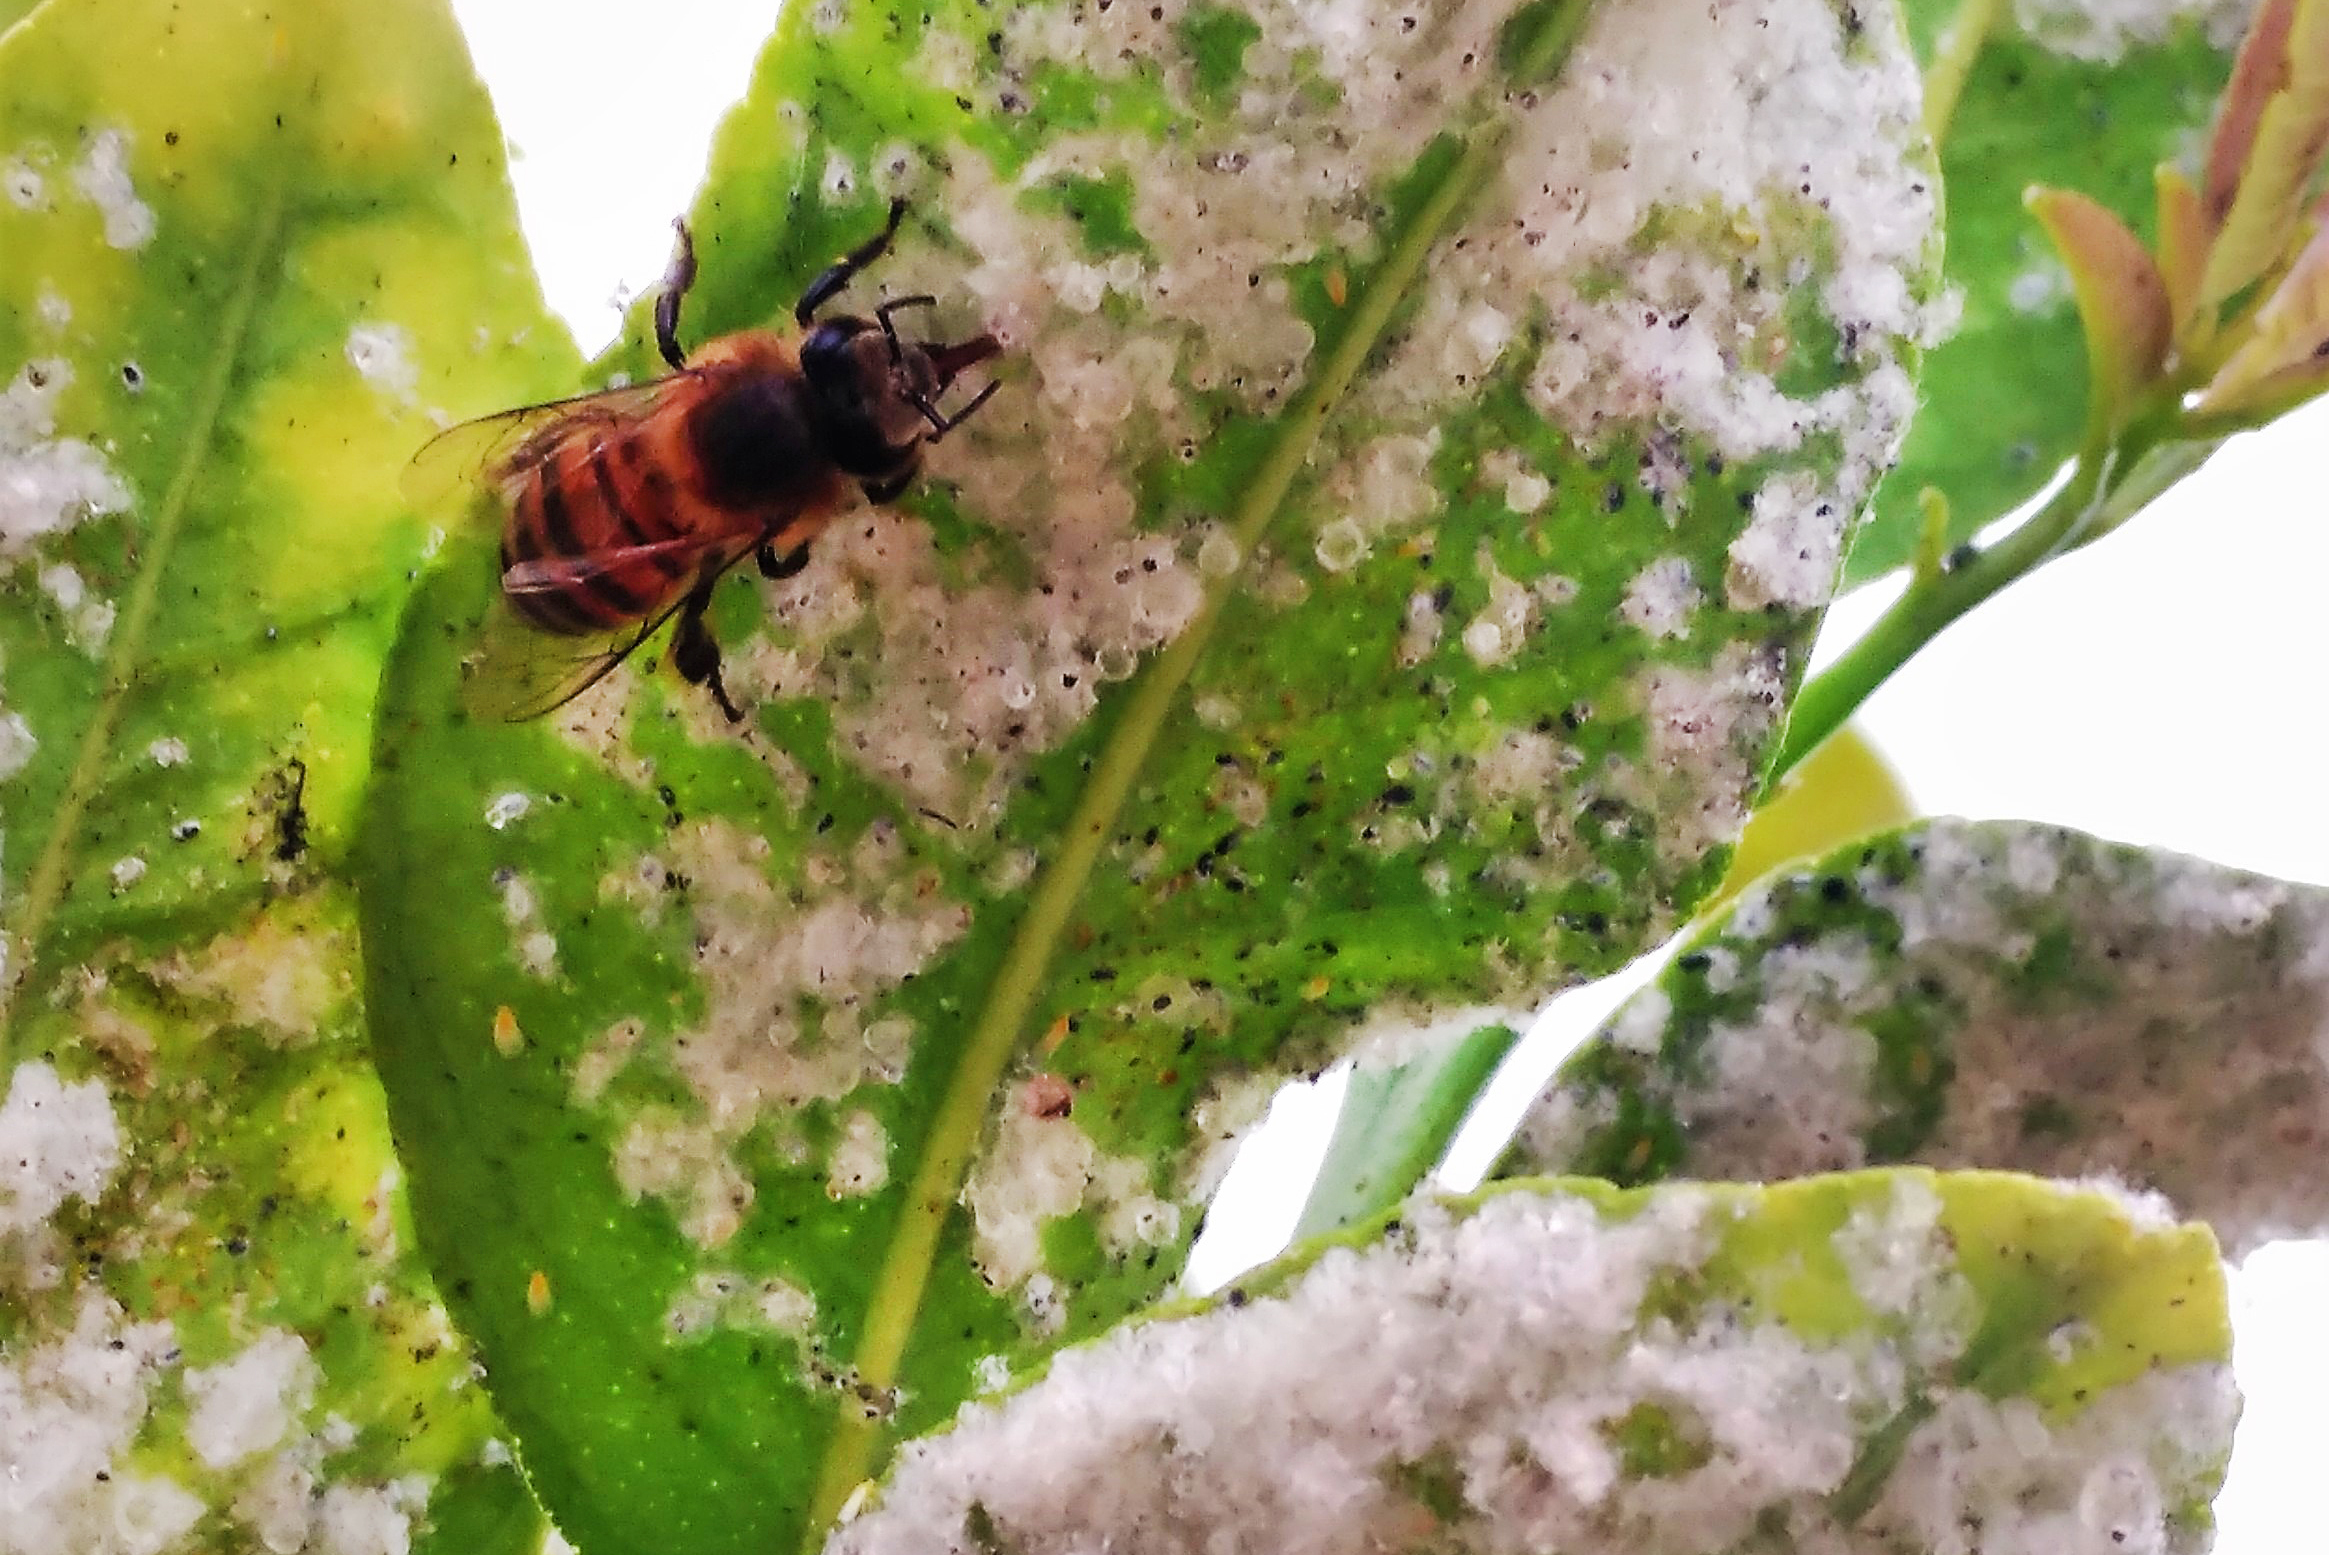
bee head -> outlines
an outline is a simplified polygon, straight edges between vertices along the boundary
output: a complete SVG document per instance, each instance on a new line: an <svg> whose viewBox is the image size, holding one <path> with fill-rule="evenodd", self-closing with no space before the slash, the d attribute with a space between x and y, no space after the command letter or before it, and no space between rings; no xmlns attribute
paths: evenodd
<svg viewBox="0 0 2329 1555"><path fill-rule="evenodd" d="M965 369L1000 354L1000 344L987 334L954 345L902 340L891 323L892 304L878 311L875 321L855 316L834 316L815 325L800 346L802 368L815 392L831 454L843 470L870 481L884 481L913 469L921 443L938 440L995 391L991 383L951 418L940 411L938 401Z"/></svg>

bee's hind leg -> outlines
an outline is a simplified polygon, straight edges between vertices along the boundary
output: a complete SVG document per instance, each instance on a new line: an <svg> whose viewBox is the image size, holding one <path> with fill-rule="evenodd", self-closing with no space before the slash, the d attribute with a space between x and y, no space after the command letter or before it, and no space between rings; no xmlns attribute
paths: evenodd
<svg viewBox="0 0 2329 1555"><path fill-rule="evenodd" d="M689 598L678 617L671 651L674 668L686 683L704 686L712 695L730 723L743 722L744 715L730 697L721 677L721 652L703 618L703 610L708 601L708 591Z"/></svg>
<svg viewBox="0 0 2329 1555"><path fill-rule="evenodd" d="M696 265L690 229L683 217L674 223L677 233L677 243L672 261L659 290L654 311L655 340L660 354L670 367L677 370L685 365L685 353L678 339L677 331L681 305L696 276Z"/></svg>

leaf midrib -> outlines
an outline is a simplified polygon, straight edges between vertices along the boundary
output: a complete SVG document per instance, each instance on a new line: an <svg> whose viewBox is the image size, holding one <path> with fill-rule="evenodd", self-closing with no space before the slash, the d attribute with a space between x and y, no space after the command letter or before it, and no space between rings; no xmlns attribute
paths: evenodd
<svg viewBox="0 0 2329 1555"><path fill-rule="evenodd" d="M1191 623L1142 673L1067 823L1062 851L1045 867L969 1033L902 1198L901 1221L872 1287L854 1368L861 1381L877 1389L893 1388L918 1319L942 1230L960 1195L995 1088L1015 1051L1072 913L1176 700L1209 646L1214 627L1338 406L1419 276L1430 250L1495 172L1516 121L1499 103L1470 134L1463 156L1402 233L1357 303L1350 324L1322 369L1280 422L1280 433L1230 520L1240 566L1209 589ZM804 1529L804 1548L813 1551L843 1504L871 1472L881 1426L843 1404L827 1448ZM1557 0L1558 7L1509 74L1514 82L1543 82L1555 73L1580 35L1593 0Z"/></svg>
<svg viewBox="0 0 2329 1555"><path fill-rule="evenodd" d="M104 690L92 720L84 731L47 839L32 869L10 937L22 961L0 984L0 1075L12 1068L15 995L32 981L50 918L61 901L86 812L95 795L131 690L176 542L198 478L210 454L236 366L248 337L267 258L279 247L285 202L279 181L267 189L222 316L217 340L196 395L184 445L140 552L138 570L104 663Z"/></svg>

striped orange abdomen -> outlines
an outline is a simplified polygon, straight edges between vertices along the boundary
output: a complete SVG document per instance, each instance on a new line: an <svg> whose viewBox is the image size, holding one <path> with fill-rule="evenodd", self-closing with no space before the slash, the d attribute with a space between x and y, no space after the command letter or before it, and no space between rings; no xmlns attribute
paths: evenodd
<svg viewBox="0 0 2329 1555"><path fill-rule="evenodd" d="M708 504L700 494L685 442L686 395L639 419L587 421L572 427L553 452L536 463L513 494L503 534L502 567L538 560L596 560L603 567L554 590L510 595L512 608L534 625L563 635L596 632L643 619L668 603L691 582L707 556L757 534L755 519ZM625 557L619 554L676 540L695 540L698 544Z"/></svg>

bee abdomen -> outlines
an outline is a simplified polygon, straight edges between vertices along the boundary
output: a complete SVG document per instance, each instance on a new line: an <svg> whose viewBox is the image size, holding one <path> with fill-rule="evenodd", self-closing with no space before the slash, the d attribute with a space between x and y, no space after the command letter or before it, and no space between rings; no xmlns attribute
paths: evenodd
<svg viewBox="0 0 2329 1555"><path fill-rule="evenodd" d="M512 505L503 545L504 569L524 561L552 560L591 564L572 581L557 588L508 596L519 615L547 631L573 635L602 630L644 617L673 595L686 579L694 557L686 553L621 554L680 537L667 510L640 498L651 481L625 482L616 473L607 442L578 439L541 464Z"/></svg>

